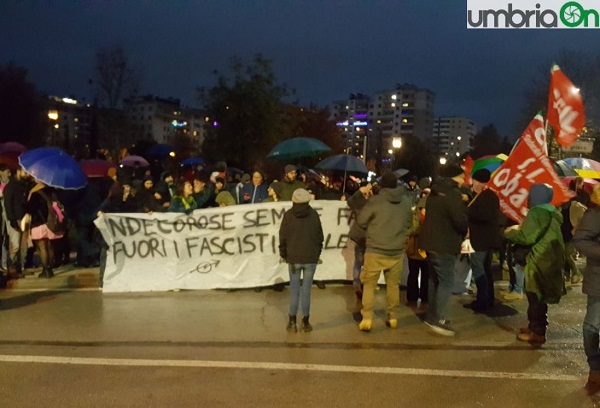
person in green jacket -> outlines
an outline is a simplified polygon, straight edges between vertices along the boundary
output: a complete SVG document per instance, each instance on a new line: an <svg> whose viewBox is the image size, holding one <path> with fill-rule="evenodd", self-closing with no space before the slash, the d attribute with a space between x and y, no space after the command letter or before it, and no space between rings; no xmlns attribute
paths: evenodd
<svg viewBox="0 0 600 408"><path fill-rule="evenodd" d="M281 189L280 198L281 201L291 201L294 191L301 188L305 188L305 184L297 179L297 169L295 165L289 164L285 166L283 179L280 182Z"/></svg>
<svg viewBox="0 0 600 408"><path fill-rule="evenodd" d="M564 287L562 275L562 268L564 264L565 246L561 232L562 214L557 208L550 204L553 197L553 188L546 184L533 184L530 190L528 200L529 211L521 225L511 226L505 230L505 235L508 240L516 244L532 246L527 258L524 270L525 276L525 290L528 302L528 314L529 324L527 328L521 328L517 340L540 344L546 341L547 318L548 304L557 304L564 292Z"/></svg>
<svg viewBox="0 0 600 408"><path fill-rule="evenodd" d="M172 198L167 212L182 212L188 214L194 210L198 208L198 206L194 198L193 193L193 186L189 181L185 181L183 185L177 189L177 193Z"/></svg>

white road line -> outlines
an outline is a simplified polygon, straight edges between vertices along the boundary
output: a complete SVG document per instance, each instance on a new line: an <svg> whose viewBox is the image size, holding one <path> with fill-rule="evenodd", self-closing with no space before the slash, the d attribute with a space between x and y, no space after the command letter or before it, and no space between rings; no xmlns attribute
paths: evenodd
<svg viewBox="0 0 600 408"><path fill-rule="evenodd" d="M410 375L427 376L505 379L530 380L575 381L582 381L585 376L529 373L443 370L411 368L350 366L338 365L303 364L261 362L219 361L197 360L130 359L94 358L43 356L11 355L0 355L0 362L79 365L118 366L148 367L214 368L250 369L273 370L288 370L380 374Z"/></svg>

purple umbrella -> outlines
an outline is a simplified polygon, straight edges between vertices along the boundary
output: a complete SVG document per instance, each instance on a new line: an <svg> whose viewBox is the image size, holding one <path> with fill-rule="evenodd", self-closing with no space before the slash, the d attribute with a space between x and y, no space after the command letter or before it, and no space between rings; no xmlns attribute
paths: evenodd
<svg viewBox="0 0 600 408"><path fill-rule="evenodd" d="M149 165L148 161L142 157L141 156L133 155L129 155L131 156L126 156L126 157L119 161L119 164L130 167L136 167L134 166L144 167L148 167Z"/></svg>

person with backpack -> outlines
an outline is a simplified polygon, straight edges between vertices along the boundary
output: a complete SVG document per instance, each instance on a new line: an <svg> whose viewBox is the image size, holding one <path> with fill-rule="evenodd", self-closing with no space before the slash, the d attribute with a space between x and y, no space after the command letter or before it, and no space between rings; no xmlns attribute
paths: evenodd
<svg viewBox="0 0 600 408"><path fill-rule="evenodd" d="M42 270L38 277L41 278L52 278L54 275L53 271L54 261L54 249L51 241L62 238L64 234L64 209L56 197L54 189L39 181L29 192L27 207L27 213L30 216L31 238L38 250L42 266Z"/></svg>

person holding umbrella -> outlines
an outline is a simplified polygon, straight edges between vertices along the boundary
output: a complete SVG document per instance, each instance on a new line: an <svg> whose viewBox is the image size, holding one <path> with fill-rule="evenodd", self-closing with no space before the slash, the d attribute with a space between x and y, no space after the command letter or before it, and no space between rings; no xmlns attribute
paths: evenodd
<svg viewBox="0 0 600 408"><path fill-rule="evenodd" d="M61 224L64 219L61 207L56 196L54 189L39 181L29 192L27 208L27 212L30 216L31 238L37 248L40 258L42 266L42 270L38 277L41 278L52 278L54 275L53 271L54 261L54 247L51 241L62 238L64 234L61 225L52 226L50 223L51 210L55 212L58 219Z"/></svg>

